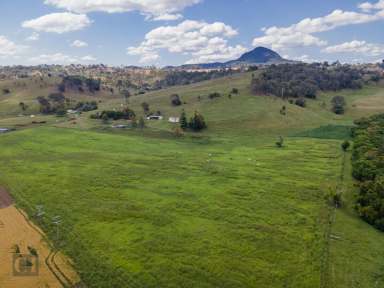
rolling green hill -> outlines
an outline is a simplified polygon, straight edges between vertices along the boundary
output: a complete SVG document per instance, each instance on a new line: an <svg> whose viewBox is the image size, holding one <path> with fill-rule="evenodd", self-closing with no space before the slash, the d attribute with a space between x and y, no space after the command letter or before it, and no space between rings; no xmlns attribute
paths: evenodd
<svg viewBox="0 0 384 288"><path fill-rule="evenodd" d="M355 190L349 167L349 152L344 155L340 146L355 118L384 111L384 87L368 86L361 90L322 94L315 100L308 100L308 108L302 108L277 98L251 95L249 87L252 75L245 73L224 78L132 96L128 104L139 116L143 115L141 103L148 102L151 111L162 111L165 121L147 121L145 129L113 130L110 126L124 121L106 123L88 118L94 112L84 113L74 120L69 117L39 116L46 124L32 125L30 116L17 117L19 101L27 101L32 107L36 96L54 89L55 82L44 88L37 86L16 87L9 83L13 92L0 98L0 126L17 127L18 131L0 136L0 184L8 188L20 206L33 216L36 205L43 204L47 216L39 223L57 245L72 258L84 282L91 287L378 287L384 286L384 235L363 222L354 214L353 203ZM182 108L190 115L197 109L206 119L209 128L201 133L188 133L182 138L174 137L168 117L180 115ZM122 97L101 94L72 96L100 101L99 109L121 109ZM340 94L347 98L346 115L338 116L330 111L330 98ZM344 206L337 211L329 205L325 195L337 189L342 189ZM58 214L64 220L58 240L50 219ZM170 95L178 93L185 104L174 108L171 104ZM285 140L283 149L277 148L274 143L281 134ZM209 99L208 94L218 91L223 97ZM227 97L233 88L238 88L240 93ZM286 116L279 112L286 105Z"/></svg>

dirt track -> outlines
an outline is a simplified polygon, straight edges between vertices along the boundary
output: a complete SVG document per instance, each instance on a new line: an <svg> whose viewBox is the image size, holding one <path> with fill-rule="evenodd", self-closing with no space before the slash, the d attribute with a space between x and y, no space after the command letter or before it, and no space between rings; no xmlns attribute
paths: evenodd
<svg viewBox="0 0 384 288"><path fill-rule="evenodd" d="M17 209L13 204L12 198L5 190L0 188L0 288L48 288L59 288L63 287L63 277L60 272L55 267L55 263L64 274L74 283L78 282L78 277L69 264L68 260L64 256L59 253L55 254L43 239L42 232L35 226L28 221L25 214ZM28 246L32 247L37 250L39 266L38 275L26 276L14 276L15 267L18 272L18 259L14 260L15 245L18 245L21 254L29 254ZM32 271L34 271L36 265L32 265Z"/></svg>

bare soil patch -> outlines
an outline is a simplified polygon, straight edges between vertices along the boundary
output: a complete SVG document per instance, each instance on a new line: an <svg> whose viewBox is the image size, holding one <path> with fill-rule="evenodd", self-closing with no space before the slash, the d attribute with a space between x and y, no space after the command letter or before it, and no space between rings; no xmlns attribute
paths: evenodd
<svg viewBox="0 0 384 288"><path fill-rule="evenodd" d="M13 200L9 193L3 188L0 187L0 209L8 207L13 204Z"/></svg>

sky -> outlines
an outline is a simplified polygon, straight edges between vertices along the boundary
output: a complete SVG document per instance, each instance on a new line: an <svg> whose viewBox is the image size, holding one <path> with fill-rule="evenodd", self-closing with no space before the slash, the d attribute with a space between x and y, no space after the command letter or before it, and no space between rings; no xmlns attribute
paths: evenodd
<svg viewBox="0 0 384 288"><path fill-rule="evenodd" d="M191 0L0 0L0 65L69 64L73 63L90 64L159 66L214 62L223 62L237 58L245 52L259 46L271 48L286 58L308 62L319 61L338 61L351 63L370 62L377 62L384 58L384 0L362 1L346 0Z"/></svg>

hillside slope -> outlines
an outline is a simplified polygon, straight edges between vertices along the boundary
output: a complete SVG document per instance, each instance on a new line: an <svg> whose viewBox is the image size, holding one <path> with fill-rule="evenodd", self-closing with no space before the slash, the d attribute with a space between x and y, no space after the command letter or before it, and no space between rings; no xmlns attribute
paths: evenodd
<svg viewBox="0 0 384 288"><path fill-rule="evenodd" d="M151 111L162 111L164 121L147 121L145 129L112 130L111 125L127 121L112 121L106 124L88 117L94 112L84 113L74 120L70 117L40 116L49 120L45 127L26 129L0 136L0 163L3 168L0 183L8 188L19 204L33 216L36 205L44 204L48 219L42 228L55 240L56 230L49 225L49 218L59 214L63 220L64 251L72 257L83 280L91 287L124 287L128 282L133 287L301 287L380 287L384 282L382 259L384 252L384 236L359 220L353 209L353 180L346 176L340 184L341 175L350 173L342 168L344 159L340 144L346 130L338 128L352 125L354 119L365 115L384 111L384 88L378 85L366 87L362 90L320 94L317 100L308 100L308 108L302 108L275 97L251 95L249 85L253 74L247 73L185 86L129 97L129 105L139 116L143 115L141 103L148 102ZM172 134L173 125L166 118L180 115L183 108L189 116L197 109L207 119L208 129L201 133L188 133L184 138L177 138ZM341 185L344 189L345 208L335 211L331 210L324 196ZM343 94L347 100L346 115L338 116L330 111L330 99L336 94ZM100 109L121 109L123 98L97 95ZM7 103L15 103L33 98L24 92L7 95ZM29 117L11 117L3 115L0 125L14 125L16 121L32 122ZM175 93L179 94L184 104L176 107L171 105L170 96ZM280 134L285 138L284 149L275 148L275 141ZM219 92L222 96L210 100L208 94ZM286 106L286 116L280 113L282 106ZM228 97L234 87L240 91ZM302 134L308 137L293 137Z"/></svg>

